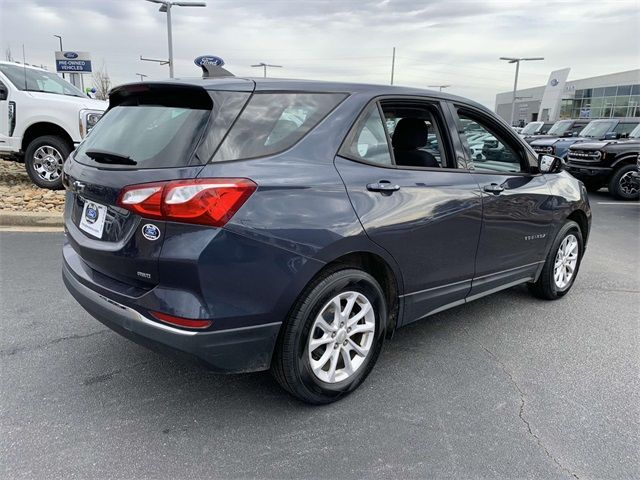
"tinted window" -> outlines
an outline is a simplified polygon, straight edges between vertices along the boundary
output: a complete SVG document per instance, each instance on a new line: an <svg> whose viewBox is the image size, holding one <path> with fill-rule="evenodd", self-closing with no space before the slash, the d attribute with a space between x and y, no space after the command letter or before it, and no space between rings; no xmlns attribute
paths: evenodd
<svg viewBox="0 0 640 480"><path fill-rule="evenodd" d="M350 133L341 150L341 154L350 158L386 165L391 165L392 163L385 130L377 105L374 103L367 108L362 117L356 124Z"/></svg>
<svg viewBox="0 0 640 480"><path fill-rule="evenodd" d="M463 127L462 140L468 150L471 161L470 168L477 171L486 171L503 173L512 172L522 172L521 162L521 158L517 151L505 140L503 135L499 133L492 127L480 120L468 115L464 112L458 112Z"/></svg>
<svg viewBox="0 0 640 480"><path fill-rule="evenodd" d="M343 94L323 93L257 93L252 96L215 155L213 161L222 161L251 158L270 155L290 148L315 126L347 96Z"/></svg>
<svg viewBox="0 0 640 480"><path fill-rule="evenodd" d="M96 164L91 152L102 151L129 158L136 164L129 165L115 164L116 168L152 168L182 166L189 164L193 148L197 143L209 118L210 110L154 105L124 106L120 105L111 109L104 115L77 149L74 158L82 163ZM108 164L102 164L108 169Z"/></svg>

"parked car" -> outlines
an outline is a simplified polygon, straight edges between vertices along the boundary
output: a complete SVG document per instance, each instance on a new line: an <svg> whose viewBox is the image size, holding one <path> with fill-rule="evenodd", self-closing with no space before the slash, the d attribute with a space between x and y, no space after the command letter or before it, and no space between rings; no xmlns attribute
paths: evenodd
<svg viewBox="0 0 640 480"><path fill-rule="evenodd" d="M622 118L600 119L591 121L580 133L578 137L537 139L530 142L533 149L538 153L544 153L558 156L566 160L566 156L570 147L574 144L579 142L599 140L612 140L626 137L640 122L640 118L634 117L629 118Z"/></svg>
<svg viewBox="0 0 640 480"><path fill-rule="evenodd" d="M536 155L505 122L477 103L446 94L400 87L235 77L231 78L137 83L112 89L108 111L65 164L66 206L62 272L67 289L90 314L113 330L146 346L195 358L217 372L245 372L270 369L283 388L308 403L329 403L356 389L372 369L384 342L396 329L433 314L522 283L540 298L557 299L568 293L574 283L589 236L591 213L584 185L561 169L560 158ZM502 144L505 153L501 162L473 159L465 135L482 130ZM293 110L302 123L285 120ZM386 125L395 126L391 137Z"/></svg>
<svg viewBox="0 0 640 480"><path fill-rule="evenodd" d="M61 173L64 161L100 118L107 106L107 102L91 99L80 90L57 75L40 68L10 62L0 61L0 156L26 162L25 166L31 180L38 186L53 189L62 189Z"/></svg>
<svg viewBox="0 0 640 480"><path fill-rule="evenodd" d="M534 121L529 123L523 127L519 134L523 139L538 135L545 135L552 127L555 123L551 122Z"/></svg>
<svg viewBox="0 0 640 480"><path fill-rule="evenodd" d="M589 122L589 120L581 119L569 119L567 120L560 120L554 123L552 127L544 134L540 134L525 136L524 138L529 144L534 140L547 138L572 137L577 137L582 130Z"/></svg>
<svg viewBox="0 0 640 480"><path fill-rule="evenodd" d="M614 197L623 200L637 200L640 196L640 190L636 177L638 169L637 160L640 155L640 124L629 134L628 139L596 142L587 142L576 144L570 147L567 157L566 169L574 176L582 180L588 191L596 191L605 186Z"/></svg>

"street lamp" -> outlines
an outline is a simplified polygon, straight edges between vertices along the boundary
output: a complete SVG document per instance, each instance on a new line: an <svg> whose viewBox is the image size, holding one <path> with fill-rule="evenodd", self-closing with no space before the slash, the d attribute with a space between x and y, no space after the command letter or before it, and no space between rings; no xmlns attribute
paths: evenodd
<svg viewBox="0 0 640 480"><path fill-rule="evenodd" d="M448 88L452 85L429 85L428 88L438 88L440 92L441 91L446 88Z"/></svg>
<svg viewBox="0 0 640 480"><path fill-rule="evenodd" d="M267 78L267 67L284 68L280 65L277 65L269 64L262 62L259 63L254 65L251 65L251 67L262 67L263 69L263 77L266 78Z"/></svg>
<svg viewBox="0 0 640 480"><path fill-rule="evenodd" d="M504 57L500 57L500 59L508 62L509 63L515 63L516 65L514 85L513 94L511 114L510 120L510 124L514 125L515 108L518 77L519 69L519 65L521 61L531 61L544 60L544 57L536 57L520 58Z"/></svg>
<svg viewBox="0 0 640 480"><path fill-rule="evenodd" d="M160 4L161 6L159 10L161 12L166 12L167 16L168 53L169 56L168 63L170 71L170 78L174 77L173 47L172 40L171 8L174 6L195 7L206 7L206 2L182 1L158 0L145 0L152 3Z"/></svg>
<svg viewBox="0 0 640 480"><path fill-rule="evenodd" d="M144 80L144 78L148 77L148 75L140 73L136 73L135 75L140 76L140 81L143 82Z"/></svg>
<svg viewBox="0 0 640 480"><path fill-rule="evenodd" d="M60 50L62 53L63 49L62 36L58 35L53 35L53 36L58 38L59 40ZM62 74L62 78L65 79L65 75L63 71Z"/></svg>

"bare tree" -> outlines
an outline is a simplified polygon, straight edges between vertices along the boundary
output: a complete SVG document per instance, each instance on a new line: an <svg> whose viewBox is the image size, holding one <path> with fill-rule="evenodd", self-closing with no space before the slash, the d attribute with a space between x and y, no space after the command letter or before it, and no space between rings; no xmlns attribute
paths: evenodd
<svg viewBox="0 0 640 480"><path fill-rule="evenodd" d="M95 97L101 100L106 100L108 97L108 93L111 87L111 81L108 72L104 63L103 63L101 67L93 72L93 79L95 86L96 90Z"/></svg>

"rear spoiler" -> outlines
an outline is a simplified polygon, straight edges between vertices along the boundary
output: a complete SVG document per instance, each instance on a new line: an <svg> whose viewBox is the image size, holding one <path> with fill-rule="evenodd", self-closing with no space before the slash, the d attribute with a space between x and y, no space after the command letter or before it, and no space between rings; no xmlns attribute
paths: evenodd
<svg viewBox="0 0 640 480"><path fill-rule="evenodd" d="M213 63L208 63L204 62L200 65L203 71L202 78L214 78L231 77L235 77L232 73L225 69L220 66Z"/></svg>

